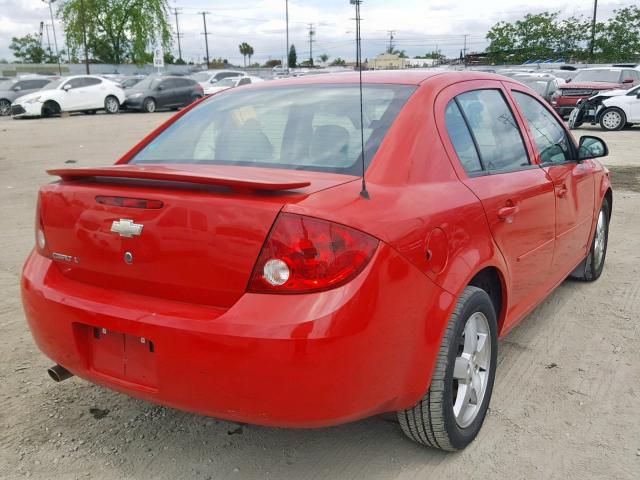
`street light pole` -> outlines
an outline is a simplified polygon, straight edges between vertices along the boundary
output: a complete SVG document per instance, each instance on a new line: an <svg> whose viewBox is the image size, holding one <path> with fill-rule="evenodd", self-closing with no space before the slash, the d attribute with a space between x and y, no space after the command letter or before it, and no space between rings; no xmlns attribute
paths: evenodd
<svg viewBox="0 0 640 480"><path fill-rule="evenodd" d="M86 29L85 9L83 0L80 0L81 10L81 16L83 36L83 43L85 60L86 74L89 75L90 73L88 54L87 46Z"/></svg>
<svg viewBox="0 0 640 480"><path fill-rule="evenodd" d="M590 54L590 61L593 62L593 58L595 46L596 23L597 21L597 4L598 4L597 0L594 0L594 7L592 23L591 31Z"/></svg>
<svg viewBox="0 0 640 480"><path fill-rule="evenodd" d="M54 19L52 11L52 3L57 0L43 0L43 2L48 3L51 19L51 24L53 32L56 55L59 71L60 76L62 76L60 57L58 50L56 34L54 22Z"/></svg>
<svg viewBox="0 0 640 480"><path fill-rule="evenodd" d="M289 41L289 17L288 4L288 0L285 0L286 8L286 54L285 59L286 57L287 72L289 72L290 65L289 62L289 48L290 50Z"/></svg>

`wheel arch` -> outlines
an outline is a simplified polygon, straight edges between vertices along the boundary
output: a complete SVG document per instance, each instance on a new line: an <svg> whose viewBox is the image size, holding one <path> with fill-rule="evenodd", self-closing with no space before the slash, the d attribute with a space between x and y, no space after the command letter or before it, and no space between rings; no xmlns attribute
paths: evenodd
<svg viewBox="0 0 640 480"><path fill-rule="evenodd" d="M44 102L43 101L42 110L43 110L48 106L52 106L57 110L53 113L61 114L63 110L59 102L53 99L49 99Z"/></svg>
<svg viewBox="0 0 640 480"><path fill-rule="evenodd" d="M506 279L502 271L496 266L490 265L484 267L477 271L464 287L471 286L477 287L485 291L490 297L495 310L498 323L498 335L501 334L506 314L507 296Z"/></svg>

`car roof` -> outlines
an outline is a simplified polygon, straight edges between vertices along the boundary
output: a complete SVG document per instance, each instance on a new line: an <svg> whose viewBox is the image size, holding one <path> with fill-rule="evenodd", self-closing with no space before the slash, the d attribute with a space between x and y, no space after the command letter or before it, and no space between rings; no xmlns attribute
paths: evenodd
<svg viewBox="0 0 640 480"><path fill-rule="evenodd" d="M479 80L510 81L507 77L497 74L473 71L463 71L413 69L409 70L394 70L362 71L363 84L380 84L419 85L432 79L436 79L443 84L455 83L461 81ZM348 72L330 73L318 75L285 78L272 82L264 82L269 85L294 85L317 84L357 84L359 80L359 72Z"/></svg>

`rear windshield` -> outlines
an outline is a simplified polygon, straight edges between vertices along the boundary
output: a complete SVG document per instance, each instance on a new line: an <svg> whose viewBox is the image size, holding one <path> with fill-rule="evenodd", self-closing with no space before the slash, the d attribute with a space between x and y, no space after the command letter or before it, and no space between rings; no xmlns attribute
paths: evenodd
<svg viewBox="0 0 640 480"><path fill-rule="evenodd" d="M579 82L597 82L618 83L620 82L621 72L620 70L612 70L602 69L600 70L585 70L581 71L573 78L572 82L576 83Z"/></svg>
<svg viewBox="0 0 640 480"><path fill-rule="evenodd" d="M361 171L360 95L358 85L308 85L252 90L239 89L218 94L184 115L137 154L130 162L135 164L150 163L216 164L308 170L350 174L356 174ZM416 87L404 85L385 85L364 85L363 92L365 158L368 165L398 113Z"/></svg>

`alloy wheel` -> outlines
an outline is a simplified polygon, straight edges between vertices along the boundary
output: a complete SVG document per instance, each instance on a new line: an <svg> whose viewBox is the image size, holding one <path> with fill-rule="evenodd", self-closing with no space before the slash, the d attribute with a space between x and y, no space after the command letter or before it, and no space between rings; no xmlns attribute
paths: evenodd
<svg viewBox="0 0 640 480"><path fill-rule="evenodd" d="M595 235L594 244L594 264L597 269L603 260L606 244L606 221L605 214L602 209L599 214Z"/></svg>
<svg viewBox="0 0 640 480"><path fill-rule="evenodd" d="M6 116L10 115L11 109L11 104L9 101L5 100L0 100L0 116Z"/></svg>
<svg viewBox="0 0 640 480"><path fill-rule="evenodd" d="M476 312L470 316L465 325L463 335L458 354L455 360L453 376L453 410L456 422L460 428L466 428L476 419L484 398L490 376L491 362L491 340L488 320L482 312Z"/></svg>
<svg viewBox="0 0 640 480"><path fill-rule="evenodd" d="M119 108L118 101L111 97L106 100L106 108L109 113L116 113Z"/></svg>

